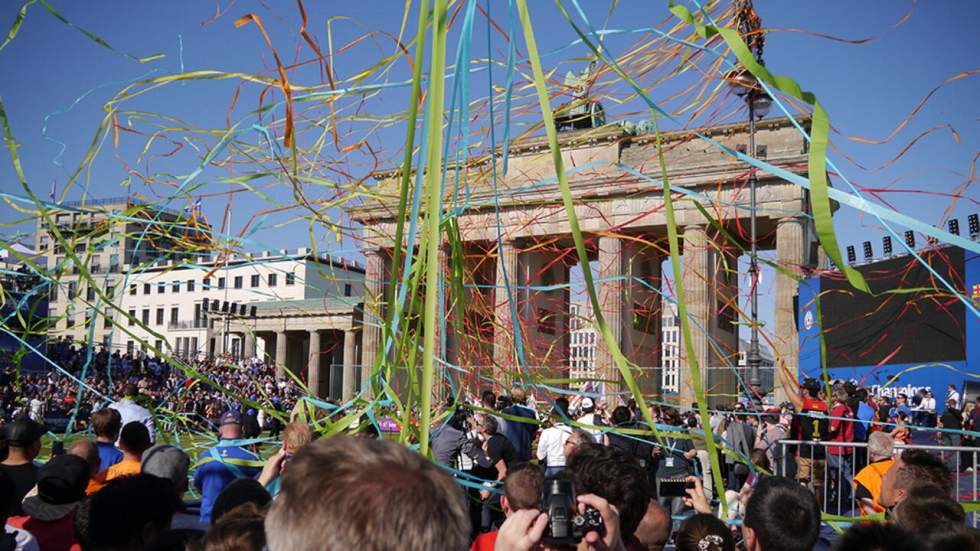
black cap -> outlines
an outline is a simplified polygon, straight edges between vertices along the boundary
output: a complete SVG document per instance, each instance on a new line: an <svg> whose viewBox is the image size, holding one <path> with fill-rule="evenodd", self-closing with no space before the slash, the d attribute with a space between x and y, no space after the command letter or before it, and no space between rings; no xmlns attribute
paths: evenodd
<svg viewBox="0 0 980 551"><path fill-rule="evenodd" d="M270 494L257 480L248 478L235 479L223 489L216 498L212 510L212 523L216 523L222 515L235 508L246 503L253 503L261 508L269 504L272 499Z"/></svg>
<svg viewBox="0 0 980 551"><path fill-rule="evenodd" d="M13 421L4 428L4 439L10 444L19 447L25 447L30 445L39 440L44 433L43 428L36 422L24 416Z"/></svg>
<svg viewBox="0 0 980 551"><path fill-rule="evenodd" d="M45 502L56 505L61 505L77 502L85 498L85 491L89 481L90 470L87 462L79 456L69 454L58 456L53 458L40 468L37 481L38 496Z"/></svg>

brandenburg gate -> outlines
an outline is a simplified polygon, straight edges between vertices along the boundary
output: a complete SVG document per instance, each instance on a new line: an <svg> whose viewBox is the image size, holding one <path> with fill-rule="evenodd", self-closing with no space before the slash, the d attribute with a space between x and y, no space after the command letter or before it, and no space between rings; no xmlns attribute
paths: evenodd
<svg viewBox="0 0 980 551"><path fill-rule="evenodd" d="M446 322L445 349L436 350L441 360L452 367L445 372L475 389L514 379L524 366L536 379L561 381L569 376L569 269L578 263L546 139L537 136L511 144L505 177L499 149L492 161L474 162L447 171L444 189L446 208L455 207L463 248L465 301L455 301L444 286L446 319L463 319L462 332ZM655 135L611 125L560 133L562 154L590 261L597 261L597 288L601 311L645 394L660 396L662 302L677 295L661 270L667 254L667 227ZM738 303L738 258L747 248L749 208L748 165L685 130L661 134L671 186L682 250L682 278L691 324L694 351L710 402L732 401L740 393L733 365L737 364L739 326L750 322ZM353 220L363 225L367 290L363 327L362 386L382 349L382 323L396 224L400 169L375 173L374 197L352 211ZM759 250L775 250L776 263L798 274L816 264L817 251L806 190L759 170L757 209ZM807 144L788 118L773 118L757 122L755 157L794 173L806 174ZM798 369L798 348L794 301L798 286L792 278L777 273L774 326L764 327L777 367L794 377ZM621 375L601 337L596 337L595 375L609 395L621 390ZM696 132L743 153L749 141L747 123L713 126ZM693 401L688 355L682 342L676 401L687 406ZM808 118L797 119L806 128Z"/></svg>

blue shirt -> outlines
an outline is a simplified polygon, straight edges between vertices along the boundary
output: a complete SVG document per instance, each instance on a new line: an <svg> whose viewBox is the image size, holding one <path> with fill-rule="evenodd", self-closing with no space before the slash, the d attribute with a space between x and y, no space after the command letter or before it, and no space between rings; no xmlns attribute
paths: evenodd
<svg viewBox="0 0 980 551"><path fill-rule="evenodd" d="M235 464L235 460L260 461L259 457L239 446L235 445L233 440L225 440L220 442L199 458L199 462L205 462L195 471L194 482L195 488L201 492L201 501L200 516L201 522L207 524L211 522L211 515L215 500L220 493L229 483L238 478L255 478L261 471L260 467ZM220 459L215 459L216 454Z"/></svg>
<svg viewBox="0 0 980 551"><path fill-rule="evenodd" d="M111 443L100 442L96 442L96 444L101 461L100 468L100 472L106 470L110 467L122 461L123 457L123 453Z"/></svg>
<svg viewBox="0 0 980 551"><path fill-rule="evenodd" d="M532 452L531 447L533 439L538 429L538 425L534 422L524 422L509 420L500 432L508 439L515 451L518 461L525 462L530 461ZM526 418L532 421L536 421L535 412L530 408L515 404L503 409L502 413L513 416Z"/></svg>
<svg viewBox="0 0 980 551"><path fill-rule="evenodd" d="M855 424L855 441L863 442L867 441L870 428L870 423L874 417L874 409L865 402L859 402L856 418L862 422Z"/></svg>

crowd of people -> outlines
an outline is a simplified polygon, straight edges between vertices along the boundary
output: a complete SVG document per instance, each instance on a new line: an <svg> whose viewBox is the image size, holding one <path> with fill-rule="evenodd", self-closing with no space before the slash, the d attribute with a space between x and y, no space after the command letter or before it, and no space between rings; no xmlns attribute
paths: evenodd
<svg viewBox="0 0 980 551"><path fill-rule="evenodd" d="M893 403L869 398L865 390L840 381L829 385L807 380L788 403L759 412L740 404L710 412L706 427L698 413L657 405L644 412L633 402L609 408L589 397L538 402L521 386L445 405L444 420L430 432L431 460L383 436L373 423L351 423L341 434L295 417L281 429L279 449L262 457L248 407L211 394L220 407L196 411L218 435L212 446L199 453L165 442L167 433L158 429L172 371L155 362L120 360L117 399L89 413L84 430L64 449L52 449L40 464L44 428L28 406L12 412L4 428L0 486L6 530L0 550L271 550L356 549L489 550L587 549L708 551L905 550L980 549L980 538L955 497L956 464L933 452L899 447L911 427L902 395ZM971 429L978 414L957 398L937 418L937 427ZM13 402L21 404L39 390L49 399L68 385L25 377ZM239 397L266 390L265 365L245 362ZM839 527L840 536L820 516L827 512L865 518ZM704 433L710 431L725 452L711 458ZM94 384L107 370L95 370Z"/></svg>
<svg viewBox="0 0 980 551"><path fill-rule="evenodd" d="M143 401L157 413L157 423L169 429L176 424L182 428L213 429L213 422L231 405L239 405L244 397L257 407L245 406L256 417L262 428L282 428L272 411L290 412L302 394L300 386L290 379L276 379L274 367L260 358L236 359L229 356L180 358L171 363L140 352L131 354L115 351L110 354L104 347L87 348L63 339L49 348L49 359L63 368L17 375L16 368L10 357L0 357L0 418L10 419L24 412L39 423L55 426L63 432L87 431L93 413L123 394L127 385L136 385Z"/></svg>

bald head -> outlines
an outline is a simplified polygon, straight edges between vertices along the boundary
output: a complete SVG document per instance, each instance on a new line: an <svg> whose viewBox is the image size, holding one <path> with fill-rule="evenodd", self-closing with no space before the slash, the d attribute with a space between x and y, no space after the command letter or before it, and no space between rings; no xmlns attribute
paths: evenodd
<svg viewBox="0 0 980 551"><path fill-rule="evenodd" d="M671 530L671 518L667 511L655 500L650 500L645 514L641 520L634 534L641 543L644 549L648 551L661 551L666 544L670 536Z"/></svg>
<svg viewBox="0 0 980 551"><path fill-rule="evenodd" d="M82 458L89 465L90 475L94 475L100 471L101 467L101 459L97 447L94 442L87 440L81 440L74 443L70 448L68 453Z"/></svg>

